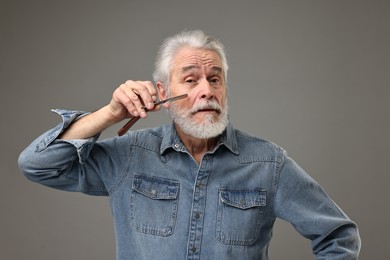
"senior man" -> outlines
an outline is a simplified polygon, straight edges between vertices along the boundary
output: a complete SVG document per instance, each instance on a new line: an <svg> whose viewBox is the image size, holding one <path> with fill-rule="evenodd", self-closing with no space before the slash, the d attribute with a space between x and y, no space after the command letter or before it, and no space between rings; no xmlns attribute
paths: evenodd
<svg viewBox="0 0 390 260"><path fill-rule="evenodd" d="M307 174L277 145L234 129L228 119L227 80L228 65L223 46L219 41L199 31L184 31L166 40L161 47L155 66L154 81L127 81L116 89L109 104L92 113L54 110L62 116L63 122L36 139L19 157L20 169L31 180L60 190L82 192L90 195L109 196L114 220L117 245L117 259L268 259L268 248L275 219L280 218L290 222L301 235L311 240L313 253L317 259L357 259L360 247L360 240L357 227L312 178ZM172 120L171 124L129 132L121 136L98 141L99 134L108 127L127 118L146 118L148 113L159 110L161 106L155 104L158 98L163 100L185 94L186 98L162 104L168 110Z"/></svg>

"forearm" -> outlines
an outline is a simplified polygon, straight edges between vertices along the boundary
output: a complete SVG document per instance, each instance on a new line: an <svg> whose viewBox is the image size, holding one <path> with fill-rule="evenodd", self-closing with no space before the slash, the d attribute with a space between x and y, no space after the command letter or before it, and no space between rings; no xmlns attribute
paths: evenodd
<svg viewBox="0 0 390 260"><path fill-rule="evenodd" d="M156 111L159 107L155 107L154 103L158 97L154 86L151 81L134 81L128 80L114 91L113 96L109 104L95 112L83 117L72 123L58 138L64 140L83 139L95 136L110 126L126 118L137 116L143 118L147 117L145 109Z"/></svg>
<svg viewBox="0 0 390 260"><path fill-rule="evenodd" d="M67 140L78 139L84 139L92 137L100 133L112 125L120 121L112 117L108 106L106 106L92 113L82 117L71 124L58 138L59 139Z"/></svg>

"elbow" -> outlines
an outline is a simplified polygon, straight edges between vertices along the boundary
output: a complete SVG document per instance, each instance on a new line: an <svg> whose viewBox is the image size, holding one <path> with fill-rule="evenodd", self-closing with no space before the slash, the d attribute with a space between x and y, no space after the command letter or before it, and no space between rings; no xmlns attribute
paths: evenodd
<svg viewBox="0 0 390 260"><path fill-rule="evenodd" d="M350 256L345 258L346 259L358 259L361 247L361 239L360 237L358 228L356 224L352 222L348 225L335 231L336 240L336 244L338 248L345 251L346 256Z"/></svg>
<svg viewBox="0 0 390 260"><path fill-rule="evenodd" d="M351 255L355 256L357 260L361 247L361 240L359 232L357 225L353 222L351 220L351 223L345 227L345 231L338 231L340 234L340 241L339 245L341 248L345 248L351 252Z"/></svg>
<svg viewBox="0 0 390 260"><path fill-rule="evenodd" d="M40 167L42 162L42 158L38 158L27 148L19 155L17 163L20 170L27 179L33 182L37 182L37 183L41 182L49 176L47 175L51 175L51 171L50 173L46 171L42 170L42 167Z"/></svg>
<svg viewBox="0 0 390 260"><path fill-rule="evenodd" d="M350 230L345 238L339 238L337 243L337 247L343 251L344 251L345 258L341 258L344 259L358 259L359 257L361 246L361 240L358 229L356 225L354 225L354 226L350 228Z"/></svg>
<svg viewBox="0 0 390 260"><path fill-rule="evenodd" d="M354 252L355 254L357 260L361 249L361 239L358 228L355 224L354 227L353 240L352 244L353 243Z"/></svg>
<svg viewBox="0 0 390 260"><path fill-rule="evenodd" d="M35 171L31 170L35 167L33 167L33 163L34 161L32 157L27 151L27 149L26 149L19 155L17 163L20 170L24 175L26 178L32 181L34 181L35 177L34 179L35 174L33 172Z"/></svg>
<svg viewBox="0 0 390 260"><path fill-rule="evenodd" d="M336 256L332 259L358 259L360 251L361 245L361 241L357 225L351 221L350 223L341 226L334 230L316 246L313 247L313 251L319 259L324 259L330 255Z"/></svg>

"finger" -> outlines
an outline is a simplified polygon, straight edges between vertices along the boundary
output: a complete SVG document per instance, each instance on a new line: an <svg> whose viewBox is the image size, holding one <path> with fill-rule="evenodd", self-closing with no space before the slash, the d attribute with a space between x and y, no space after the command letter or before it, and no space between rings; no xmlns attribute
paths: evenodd
<svg viewBox="0 0 390 260"><path fill-rule="evenodd" d="M137 109L137 105L140 106L142 105L137 95L132 91L128 91L126 85L122 84L115 93L115 97L116 101L126 108L127 111L133 116L139 116L140 114L139 110Z"/></svg>
<svg viewBox="0 0 390 260"><path fill-rule="evenodd" d="M138 85L137 86L138 95L139 95L144 105L147 109L152 110L154 107L154 103L157 99L157 92L155 87L152 82L148 81L137 81Z"/></svg>
<svg viewBox="0 0 390 260"><path fill-rule="evenodd" d="M123 85L122 89L126 96L130 99L128 105L126 102L126 108L131 109L131 113L138 115L143 118L147 116L146 109L151 110L154 108L154 102L157 98L157 92L152 82L148 81L133 81L129 80ZM134 111L134 107L138 111L136 112Z"/></svg>
<svg viewBox="0 0 390 260"><path fill-rule="evenodd" d="M146 88L140 84L138 83L133 83L130 87L127 83L126 85L127 87L123 89L123 91L128 98L127 104L126 102L126 107L131 110L131 111L134 115L138 115L141 117L146 117L145 102L142 97L142 96L147 97L148 96L148 92Z"/></svg>

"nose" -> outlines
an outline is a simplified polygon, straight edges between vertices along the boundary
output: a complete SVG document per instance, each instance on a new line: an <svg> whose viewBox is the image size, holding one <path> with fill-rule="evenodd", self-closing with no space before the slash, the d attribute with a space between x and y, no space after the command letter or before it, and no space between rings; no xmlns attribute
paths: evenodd
<svg viewBox="0 0 390 260"><path fill-rule="evenodd" d="M198 86L199 88L199 94L200 98L205 99L210 99L214 97L214 89L211 85L209 81L207 79L203 79Z"/></svg>

